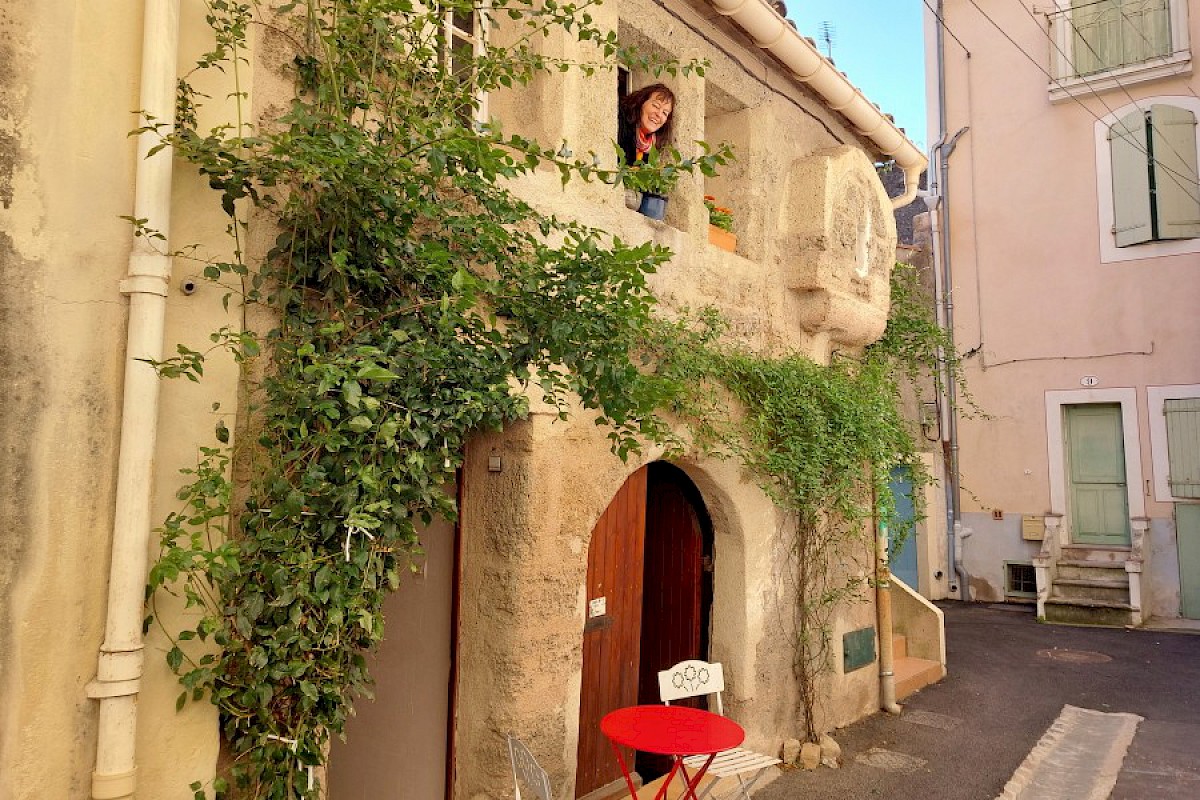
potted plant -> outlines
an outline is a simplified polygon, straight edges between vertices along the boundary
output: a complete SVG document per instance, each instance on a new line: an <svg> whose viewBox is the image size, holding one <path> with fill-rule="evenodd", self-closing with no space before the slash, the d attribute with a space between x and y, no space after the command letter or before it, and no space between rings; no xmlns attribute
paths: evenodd
<svg viewBox="0 0 1200 800"><path fill-rule="evenodd" d="M709 214L709 241L716 246L729 252L735 252L737 237L732 231L733 223L732 211L725 207L716 205L716 198L711 195L705 195L704 202Z"/></svg>
<svg viewBox="0 0 1200 800"><path fill-rule="evenodd" d="M621 179L626 190L640 193L640 201L636 210L651 219L662 220L665 216L668 196L675 186L679 178L680 168L675 162L662 159L656 150L651 149L645 161L627 167Z"/></svg>

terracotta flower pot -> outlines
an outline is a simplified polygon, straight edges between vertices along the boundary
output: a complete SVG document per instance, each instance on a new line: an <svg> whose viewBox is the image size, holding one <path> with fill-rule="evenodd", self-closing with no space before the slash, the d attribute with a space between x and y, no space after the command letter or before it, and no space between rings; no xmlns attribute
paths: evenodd
<svg viewBox="0 0 1200 800"><path fill-rule="evenodd" d="M737 240L736 235L710 224L708 228L708 238L710 243L721 249L731 252L735 252Z"/></svg>

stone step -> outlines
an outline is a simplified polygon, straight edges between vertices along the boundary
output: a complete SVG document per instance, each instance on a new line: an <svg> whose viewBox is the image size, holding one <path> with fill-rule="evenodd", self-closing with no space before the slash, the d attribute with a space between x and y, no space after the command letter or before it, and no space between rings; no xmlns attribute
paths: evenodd
<svg viewBox="0 0 1200 800"><path fill-rule="evenodd" d="M1133 608L1128 602L1096 600L1083 600L1059 597L1052 594L1045 602L1045 621L1052 623L1114 627L1126 627L1134 624Z"/></svg>
<svg viewBox="0 0 1200 800"><path fill-rule="evenodd" d="M1060 553L1059 561L1085 561L1091 563L1113 563L1122 564L1129 558L1130 548L1126 547L1113 548L1109 547L1091 547L1075 545L1063 547Z"/></svg>
<svg viewBox="0 0 1200 800"><path fill-rule="evenodd" d="M1127 579L1065 578L1060 577L1054 580L1050 596L1053 598L1082 601L1106 601L1127 605L1130 598L1130 587Z"/></svg>
<svg viewBox="0 0 1200 800"><path fill-rule="evenodd" d="M893 666L896 700L902 700L920 689L941 680L946 674L945 668L937 661L908 656L896 659Z"/></svg>
<svg viewBox="0 0 1200 800"><path fill-rule="evenodd" d="M1057 565L1057 579L1088 579L1111 580L1125 579L1124 562L1102 562L1092 561L1058 560Z"/></svg>

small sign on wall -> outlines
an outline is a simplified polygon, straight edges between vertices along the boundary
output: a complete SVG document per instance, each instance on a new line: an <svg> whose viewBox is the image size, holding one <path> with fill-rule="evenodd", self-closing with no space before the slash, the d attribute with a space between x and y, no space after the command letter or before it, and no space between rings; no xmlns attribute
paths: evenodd
<svg viewBox="0 0 1200 800"><path fill-rule="evenodd" d="M588 607L588 618L594 618L606 615L606 597L600 597L589 600Z"/></svg>
<svg viewBox="0 0 1200 800"><path fill-rule="evenodd" d="M1089 388L1098 386L1100 383L1100 377L1093 375L1085 375L1080 378L1080 385Z"/></svg>

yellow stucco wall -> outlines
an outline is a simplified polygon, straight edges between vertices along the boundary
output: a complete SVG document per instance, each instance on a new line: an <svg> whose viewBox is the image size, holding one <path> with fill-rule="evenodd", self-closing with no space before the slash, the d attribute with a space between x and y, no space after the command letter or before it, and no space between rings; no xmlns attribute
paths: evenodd
<svg viewBox="0 0 1200 800"><path fill-rule="evenodd" d="M0 559L0 798L88 798L96 745L97 703L86 696L104 631L120 417L127 300L117 287L125 273L132 242L131 226L119 216L132 213L135 151L128 133L136 124L142 33L140 7L106 14L75 3L4 4L0 15L0 116L2 207L0 211L0 375L7 397L0 430L3 441ZM140 797L191 798L186 783L211 776L217 749L215 714L203 703L175 714L176 681L164 664L165 639L154 629L147 638L138 735ZM206 383L167 382L162 391L152 518L159 521L179 504L174 498L180 467L195 464L197 443L212 443L218 401L225 415L235 410L235 371L219 357L209 363ZM199 270L177 262L168 298L167 351L178 341L203 349L208 331L239 320L221 310L219 290L203 285L189 297L178 290L179 278ZM205 241L214 255L229 249L221 233L225 223L204 183L179 171L174 192L173 242ZM181 70L210 46L199 2L182 3ZM170 598L163 598L167 619L172 617Z"/></svg>

